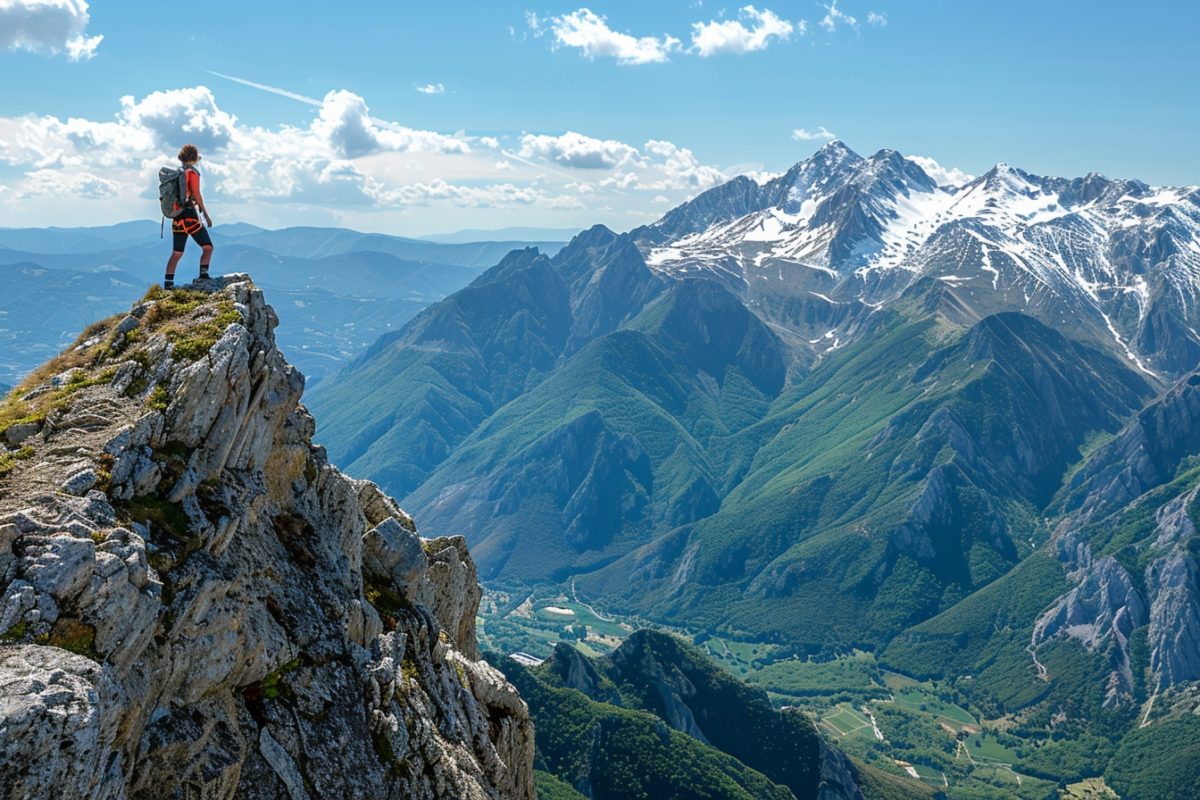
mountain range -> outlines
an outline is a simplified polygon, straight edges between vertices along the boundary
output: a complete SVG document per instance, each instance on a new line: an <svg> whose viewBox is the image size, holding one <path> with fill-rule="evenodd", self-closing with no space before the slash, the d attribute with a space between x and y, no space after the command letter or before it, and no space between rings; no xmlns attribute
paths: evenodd
<svg viewBox="0 0 1200 800"><path fill-rule="evenodd" d="M1200 191L1102 177L1050 178L1001 164L960 186L939 186L918 164L889 149L864 159L835 141L783 174L762 182L739 177L624 235L597 225L553 255L522 248L381 340L309 396L322 424L317 435L340 466L378 481L437 532L468 534L484 580L567 584L615 612L699 632L783 643L819 660L861 648L904 674L949 681L979 710L1078 741L1086 734L1110 743L1099 765L1074 761L1045 772L1063 778L1112 768L1114 784L1142 797L1122 756L1128 737L1152 737L1194 704L1191 683L1200 678L1200 598L1193 513L1197 476L1193 374L1200 359Z"/></svg>

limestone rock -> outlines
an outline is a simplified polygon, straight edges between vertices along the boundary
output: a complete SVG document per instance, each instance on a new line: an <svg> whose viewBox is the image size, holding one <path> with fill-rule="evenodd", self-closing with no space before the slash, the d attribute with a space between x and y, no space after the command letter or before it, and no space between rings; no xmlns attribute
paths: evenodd
<svg viewBox="0 0 1200 800"><path fill-rule="evenodd" d="M1088 564L1078 578L1078 585L1062 597L1036 621L1032 637L1031 653L1043 643L1060 634L1078 641L1089 650L1101 650L1108 653L1111 670L1106 688L1105 705L1120 705L1132 700L1134 683L1130 660L1130 638L1134 630L1147 622L1147 604L1135 586L1132 578L1115 558L1107 556Z"/></svg>
<svg viewBox="0 0 1200 800"><path fill-rule="evenodd" d="M111 384L59 374L58 385L82 387L33 440L34 455L0 478L0 632L16 643L0 650L0 794L19 797L172 798L309 798L533 800L533 732L525 704L500 673L479 659L473 624L480 597L474 565L461 537L421 542L411 518L373 484L343 476L312 441L315 423L299 402L304 378L285 361L272 338L278 318L245 276L229 276L204 284L213 293L166 334L153 297L95 337L98 349L132 332L114 363L98 362L95 371L113 367ZM211 343L180 340L178 330L195 337L214 318L227 323ZM165 390L166 408L146 402L152 390L130 391L141 385Z"/></svg>
<svg viewBox="0 0 1200 800"><path fill-rule="evenodd" d="M37 433L40 426L36 423L19 423L9 426L5 431L5 438L8 444L12 446L18 446L31 436Z"/></svg>
<svg viewBox="0 0 1200 800"><path fill-rule="evenodd" d="M419 538L414 532L402 527L393 517L387 517L363 536L363 571L369 577L390 582L400 589L403 596L410 602L414 602L421 592L423 580L429 568L429 563Z"/></svg>

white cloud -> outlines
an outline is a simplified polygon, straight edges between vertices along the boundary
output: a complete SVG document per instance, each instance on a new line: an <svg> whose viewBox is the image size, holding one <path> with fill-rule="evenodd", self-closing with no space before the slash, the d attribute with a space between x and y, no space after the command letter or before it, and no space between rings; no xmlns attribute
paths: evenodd
<svg viewBox="0 0 1200 800"><path fill-rule="evenodd" d="M445 88L443 84L439 82L440 83L432 83L417 87L416 91L423 94L430 95L441 95L445 94Z"/></svg>
<svg viewBox="0 0 1200 800"><path fill-rule="evenodd" d="M854 17L843 12L837 8L837 0L831 0L830 4L826 6L826 14L820 23L827 31L834 32L839 24L844 24L853 29L858 30L858 20Z"/></svg>
<svg viewBox="0 0 1200 800"><path fill-rule="evenodd" d="M680 41L670 35L638 37L611 29L608 25L606 16L598 15L587 8L581 8L570 13L543 19L528 11L526 16L527 24L537 37L547 32L553 34L555 47L563 46L577 48L589 59L600 57L613 57L621 65L637 65L669 61L669 54L680 49Z"/></svg>
<svg viewBox="0 0 1200 800"><path fill-rule="evenodd" d="M217 150L228 146L232 140L237 118L219 109L211 90L202 85L193 88L154 92L137 102L132 96L122 97L119 118L134 128L151 132L157 146L169 149L191 141L202 150Z"/></svg>
<svg viewBox="0 0 1200 800"><path fill-rule="evenodd" d="M739 10L737 19L693 23L692 50L703 58L718 54L741 54L765 49L773 38L786 42L796 29L802 36L806 29L806 23L802 20L795 24L779 17L769 9L758 10L753 5L748 5Z"/></svg>
<svg viewBox="0 0 1200 800"><path fill-rule="evenodd" d="M803 141L810 141L823 139L830 140L837 138L835 134L827 129L823 126L819 126L815 131L811 131L804 128L798 128L793 130L792 135L792 140Z"/></svg>
<svg viewBox="0 0 1200 800"><path fill-rule="evenodd" d="M885 27L888 23L887 15L883 12L870 11L867 16L866 19L867 24L878 27Z"/></svg>
<svg viewBox="0 0 1200 800"><path fill-rule="evenodd" d="M601 181L600 186L604 188L620 190L627 190L635 188L639 182L639 177L637 173L632 172L617 173Z"/></svg>
<svg viewBox="0 0 1200 800"><path fill-rule="evenodd" d="M660 159L656 165L663 177L655 182L642 181L643 188L656 190L669 189L685 189L690 190L705 189L724 181L726 177L720 170L700 163L690 149L680 147L668 141L650 140L644 146L644 150L650 155Z"/></svg>
<svg viewBox="0 0 1200 800"><path fill-rule="evenodd" d="M375 189L375 198L384 205L415 205L426 204L436 201L449 201L461 206L497 208L534 205L545 208L582 208L582 204L575 198L568 195L550 195L538 187L515 185L511 183L495 184L487 186L475 186L452 184L439 178L426 183L411 184L390 189Z"/></svg>
<svg viewBox="0 0 1200 800"><path fill-rule="evenodd" d="M573 131L569 131L559 136L527 134L522 137L519 155L525 159L539 157L560 165L580 169L609 169L614 168L638 156L636 148L615 140L600 140Z"/></svg>
<svg viewBox="0 0 1200 800"><path fill-rule="evenodd" d="M40 169L26 174L26 178L16 195L17 201L39 196L66 197L93 199L115 197L120 193L121 187L119 183L87 172L59 169Z"/></svg>
<svg viewBox="0 0 1200 800"><path fill-rule="evenodd" d="M914 162L939 185L953 185L958 186L973 180L974 176L956 167L944 167L933 158L922 156L907 156L907 160Z"/></svg>
<svg viewBox="0 0 1200 800"><path fill-rule="evenodd" d="M425 232L443 225L457 213L462 226L485 224L532 224L533 208L554 211L563 223L584 225L599 221L614 222L628 212L654 214L726 179L723 171L702 163L691 150L671 142L653 139L640 146L572 131L553 135L452 135L416 129L371 116L366 100L351 91L331 91L320 100L295 96L296 101L317 105L307 124L249 125L221 104L209 87L195 86L121 98L108 119L43 116L0 117L0 182L11 188L0 196L0 218L30 224L52 224L66 214L107 222L154 214L154 178L160 166L173 163L180 145L191 140L201 149L205 198L224 214L269 226L311 220L379 229L380 225L424 226Z"/></svg>
<svg viewBox="0 0 1200 800"><path fill-rule="evenodd" d="M86 30L90 20L87 0L0 0L0 48L57 54L65 51L72 61L91 59L103 39L103 35L87 36Z"/></svg>
<svg viewBox="0 0 1200 800"><path fill-rule="evenodd" d="M345 158L354 158L382 151L401 152L425 151L447 153L467 153L470 146L461 139L434 132L414 129L372 118L364 99L359 95L343 90L329 92L324 98L318 119L311 125L312 132L330 143L338 154Z"/></svg>

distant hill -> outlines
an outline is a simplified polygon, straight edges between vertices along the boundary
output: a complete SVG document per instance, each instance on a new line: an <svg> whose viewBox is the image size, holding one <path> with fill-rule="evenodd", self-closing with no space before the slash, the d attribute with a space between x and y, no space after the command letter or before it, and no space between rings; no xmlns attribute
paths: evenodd
<svg viewBox="0 0 1200 800"><path fill-rule="evenodd" d="M72 228L53 227L43 228L0 228L0 248L50 254L57 253L84 253L129 246L159 238L159 223L146 220L138 220L107 226Z"/></svg>
<svg viewBox="0 0 1200 800"><path fill-rule="evenodd" d="M323 228L269 231L242 222L213 227L215 273L246 272L271 291L281 317L280 345L314 385L349 362L383 334L397 330L425 306L457 290L524 242L444 245L423 241ZM169 247L155 223L136 221L112 226L88 228L0 229L0 271L12 288L0 301L0 382L15 383L22 375L70 342L85 325L121 309L133 286L160 282ZM198 249L192 244L176 275L185 283L195 277Z"/></svg>
<svg viewBox="0 0 1200 800"><path fill-rule="evenodd" d="M496 229L467 229L449 233L427 235L416 237L426 241L451 244L491 241L524 241L528 242L539 241L556 241L566 243L577 233L577 229L565 228L511 227Z"/></svg>
<svg viewBox="0 0 1200 800"><path fill-rule="evenodd" d="M267 230L237 236L238 243L267 250L281 255L308 258L318 258L361 251L380 252L404 259L479 268L493 266L512 250L532 245L547 253L557 252L564 241L483 241L447 244L374 233L364 233L338 228L294 227L277 230Z"/></svg>

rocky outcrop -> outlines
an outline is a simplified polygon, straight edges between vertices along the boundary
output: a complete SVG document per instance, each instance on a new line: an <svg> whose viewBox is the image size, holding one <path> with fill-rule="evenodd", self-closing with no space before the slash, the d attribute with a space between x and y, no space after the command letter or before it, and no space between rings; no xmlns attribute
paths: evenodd
<svg viewBox="0 0 1200 800"><path fill-rule="evenodd" d="M1134 631L1146 625L1152 692L1161 692L1200 679L1200 569L1192 550L1197 531L1191 516L1200 487L1196 485L1157 508L1149 535L1136 546L1147 552L1142 595L1132 576L1112 555L1094 559L1091 544L1083 540L1082 529L1069 526L1074 519L1087 518L1089 508L1062 524L1056 544L1058 553L1077 585L1044 612L1035 625L1030 650L1033 655L1042 643L1060 634L1075 639L1090 650L1107 652L1112 668L1106 688L1105 705L1130 703L1134 687L1130 658L1130 639ZM1156 502L1150 494L1135 500L1135 504Z"/></svg>
<svg viewBox="0 0 1200 800"><path fill-rule="evenodd" d="M603 696L600 690L603 679L589 660L573 647L561 642L556 645L551 658L545 662L547 669L556 674L565 687L577 690L592 699L609 700L610 696Z"/></svg>
<svg viewBox="0 0 1200 800"><path fill-rule="evenodd" d="M0 632L7 643L0 650L0 796L8 798L77 797L116 798L532 798L533 735L525 704L503 676L479 658L473 623L479 598L474 566L462 538L420 539L410 518L371 483L351 480L329 464L322 447L313 444L314 422L299 401L304 381L274 346L275 314L245 276L231 276L196 290L150 296L127 317L100 325L48 370L71 363L72 373L22 388L35 431L19 430L23 455L0 478Z"/></svg>
<svg viewBox="0 0 1200 800"><path fill-rule="evenodd" d="M1030 649L1036 658L1037 648L1050 639L1060 635L1076 640L1089 650L1107 653L1111 670L1105 689L1105 706L1120 705L1131 701L1134 690L1134 680L1130 660L1130 639L1134 630L1147 623L1147 606L1129 574L1114 557L1108 556L1092 561L1090 557L1076 576L1077 586L1054 603L1035 623Z"/></svg>
<svg viewBox="0 0 1200 800"><path fill-rule="evenodd" d="M1151 599L1147 637L1150 654L1150 666L1156 692L1200 679L1200 567L1194 554L1194 543L1197 533L1192 515L1200 487L1196 486L1160 509L1156 516L1153 543L1154 555L1145 569L1147 591Z"/></svg>
<svg viewBox="0 0 1200 800"><path fill-rule="evenodd" d="M855 767L846 754L826 741L822 738L820 742L820 781L817 791L817 800L863 800L864 795L860 787Z"/></svg>
<svg viewBox="0 0 1200 800"><path fill-rule="evenodd" d="M861 800L862 796L853 767L844 754L824 742L809 717L797 711L775 709L764 690L741 683L711 662L690 644L671 635L643 629L630 635L615 652L599 663L600 672L620 688L621 696L664 720L669 726L732 756L781 785L788 787L796 797L817 797L823 800Z"/></svg>
<svg viewBox="0 0 1200 800"><path fill-rule="evenodd" d="M1071 478L1057 499L1056 505L1069 515L1059 527L1064 530L1077 526L1088 520L1097 519L1131 502L1148 490L1169 480L1181 459L1200 450L1200 373L1180 381L1142 411L1110 442L1095 452Z"/></svg>
<svg viewBox="0 0 1200 800"><path fill-rule="evenodd" d="M1149 589L1154 599L1151 609L1148 642L1150 646L1150 664L1157 691L1177 686L1187 682L1200 680L1200 569L1194 556L1182 549L1177 549L1154 563L1147 569Z"/></svg>

